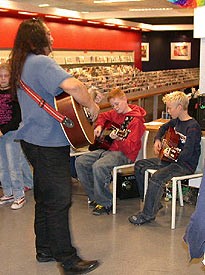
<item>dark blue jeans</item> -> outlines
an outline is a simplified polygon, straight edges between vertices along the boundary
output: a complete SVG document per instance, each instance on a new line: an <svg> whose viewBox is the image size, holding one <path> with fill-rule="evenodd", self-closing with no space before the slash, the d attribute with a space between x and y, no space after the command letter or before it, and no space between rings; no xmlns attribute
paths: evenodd
<svg viewBox="0 0 205 275"><path fill-rule="evenodd" d="M21 141L22 148L33 167L34 186L35 212L35 219L34 226L36 237L36 253L42 252L50 254L59 262L63 262L72 263L76 256L76 249L72 246L69 225L69 209L71 205L71 181L69 163L69 154L70 148L69 146L63 147L43 147L31 144L24 141Z"/></svg>
<svg viewBox="0 0 205 275"><path fill-rule="evenodd" d="M153 169L157 170L150 178L148 183L148 187L145 198L144 207L142 213L146 219L150 219L155 218L156 214L157 214L160 201L163 194L164 188L167 181L171 180L171 178L175 176L179 176L194 173L185 167L180 165L175 162L171 162L173 163L162 161L157 158L146 159L140 160L135 163L135 173L137 186L142 199L144 195L144 177L146 169Z"/></svg>

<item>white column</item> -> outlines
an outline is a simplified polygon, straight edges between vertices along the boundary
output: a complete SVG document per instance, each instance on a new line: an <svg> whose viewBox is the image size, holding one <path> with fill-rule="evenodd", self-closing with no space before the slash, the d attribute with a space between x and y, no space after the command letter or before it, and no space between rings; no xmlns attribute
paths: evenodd
<svg viewBox="0 0 205 275"><path fill-rule="evenodd" d="M199 90L200 94L203 93L205 93L205 38L201 38L200 49L200 73L199 86Z"/></svg>
<svg viewBox="0 0 205 275"><path fill-rule="evenodd" d="M194 9L194 38L201 38L200 49L200 72L199 89L200 93L205 93L205 33L204 20L205 10L205 6L203 6Z"/></svg>

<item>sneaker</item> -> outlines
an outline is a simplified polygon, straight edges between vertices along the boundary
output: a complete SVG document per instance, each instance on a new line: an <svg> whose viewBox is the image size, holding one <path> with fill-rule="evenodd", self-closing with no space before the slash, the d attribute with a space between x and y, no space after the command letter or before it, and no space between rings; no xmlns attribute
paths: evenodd
<svg viewBox="0 0 205 275"><path fill-rule="evenodd" d="M0 205L2 205L13 202L14 200L14 199L13 195L9 196L2 196L0 199Z"/></svg>
<svg viewBox="0 0 205 275"><path fill-rule="evenodd" d="M88 202L89 208L95 208L97 206L97 202L93 200L94 201L90 201Z"/></svg>
<svg viewBox="0 0 205 275"><path fill-rule="evenodd" d="M109 215L111 211L111 207L105 207L101 205L97 204L99 205L95 205L97 206L93 209L93 212L92 210L93 215L102 215L107 214Z"/></svg>
<svg viewBox="0 0 205 275"><path fill-rule="evenodd" d="M22 198L15 200L11 206L11 209L15 210L19 209L23 207L26 201L24 196L23 198L22 196Z"/></svg>
<svg viewBox="0 0 205 275"><path fill-rule="evenodd" d="M147 219L142 212L137 213L139 214L133 215L128 218L129 222L135 225L142 225L146 223L150 223L151 221L155 220L155 217L151 218L152 219Z"/></svg>

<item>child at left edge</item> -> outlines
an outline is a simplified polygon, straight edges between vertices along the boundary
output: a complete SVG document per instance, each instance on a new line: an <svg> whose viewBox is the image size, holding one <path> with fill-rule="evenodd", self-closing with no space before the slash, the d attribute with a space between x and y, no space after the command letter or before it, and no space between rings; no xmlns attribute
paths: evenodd
<svg viewBox="0 0 205 275"><path fill-rule="evenodd" d="M32 183L33 183L31 170L28 162L24 155L19 142L14 140L16 130L18 129L21 118L21 113L19 105L17 100L12 99L10 85L9 86L10 76L10 69L9 64L5 63L1 63L0 66L0 131L0 180L3 191L3 195L0 199L0 206L6 205L11 203L11 209L16 210L22 208L26 202L24 189L28 190L32 188ZM27 181L24 184L24 179Z"/></svg>

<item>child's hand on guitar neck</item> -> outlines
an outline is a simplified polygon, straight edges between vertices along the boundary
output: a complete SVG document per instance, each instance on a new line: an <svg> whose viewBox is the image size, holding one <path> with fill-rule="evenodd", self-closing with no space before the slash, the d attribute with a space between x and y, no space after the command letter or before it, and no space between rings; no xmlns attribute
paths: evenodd
<svg viewBox="0 0 205 275"><path fill-rule="evenodd" d="M94 135L95 137L99 137L102 131L102 127L103 126L99 125L94 129Z"/></svg>
<svg viewBox="0 0 205 275"><path fill-rule="evenodd" d="M111 139L116 140L122 140L123 138L119 136L117 130L115 130L111 131L111 133L109 135Z"/></svg>

